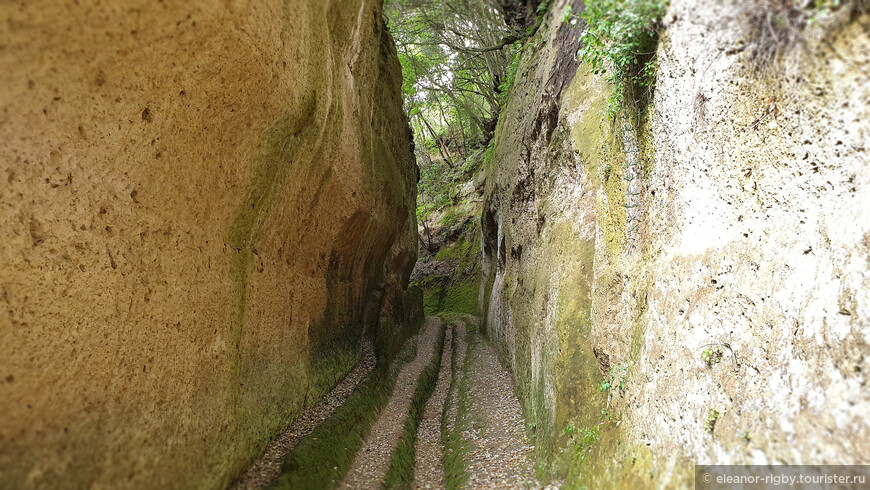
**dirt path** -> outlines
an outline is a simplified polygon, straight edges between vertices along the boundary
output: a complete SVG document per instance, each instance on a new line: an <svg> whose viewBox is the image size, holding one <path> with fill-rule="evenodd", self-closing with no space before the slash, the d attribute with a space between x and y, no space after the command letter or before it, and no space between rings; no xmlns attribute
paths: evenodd
<svg viewBox="0 0 870 490"><path fill-rule="evenodd" d="M492 346L480 337L469 335L469 342L476 342L467 375L469 379L469 412L472 422L462 437L471 442L471 449L468 455L469 488L519 488L538 485L534 479L530 456L535 448L528 439L520 403L514 393L513 381L509 372L502 367Z"/></svg>
<svg viewBox="0 0 870 490"><path fill-rule="evenodd" d="M477 331L477 318L470 317L453 323L446 332L438 375L431 395L425 405L414 442L414 489L444 488L446 484L459 485L468 477L464 488L521 488L536 487L530 456L535 449L528 438L519 400L515 397L512 376L499 362L495 350ZM368 435L339 487L344 488L379 488L383 485L393 457L404 431L421 373L433 362L442 328L440 319L429 317L418 336L416 357L399 370L391 396L375 420ZM239 489L262 488L278 476L282 460L298 442L332 414L348 397L356 386L371 370L374 364L374 356L368 344L361 362L327 397L309 410L271 445L263 456L232 487ZM449 452L447 458L449 473L445 479L445 446L443 437L447 437ZM447 433L442 435L442 420Z"/></svg>
<svg viewBox="0 0 870 490"><path fill-rule="evenodd" d="M430 316L426 321L423 332L419 336L416 358L402 368L399 374L391 397L373 425L370 433L357 455L342 484L341 488L377 488L382 485L390 463L390 458L401 436L420 374L433 357L441 326L440 320Z"/></svg>
<svg viewBox="0 0 870 490"><path fill-rule="evenodd" d="M310 433L321 423L329 418L339 406L345 402L357 386L374 368L376 361L372 343L366 339L363 345L362 354L359 362L338 384L334 389L304 413L273 441L269 445L262 456L251 465L229 488L236 490L248 490L265 488L279 476L282 461L303 438Z"/></svg>
<svg viewBox="0 0 870 490"><path fill-rule="evenodd" d="M419 426L415 443L415 452L416 458L414 474L414 487L428 489L444 487L444 477L442 459L444 449L441 438L441 421L445 402L450 391L450 386L452 375L452 339L455 328L451 325L446 332L438 378L433 392L425 407L423 417Z"/></svg>

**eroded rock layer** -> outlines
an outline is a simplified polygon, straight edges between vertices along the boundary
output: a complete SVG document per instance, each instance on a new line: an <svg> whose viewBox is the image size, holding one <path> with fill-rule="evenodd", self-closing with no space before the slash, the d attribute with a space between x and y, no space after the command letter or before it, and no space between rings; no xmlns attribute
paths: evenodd
<svg viewBox="0 0 870 490"><path fill-rule="evenodd" d="M364 332L375 335L380 355L387 356L399 341L411 310L421 315L420 296L404 292L416 257L415 190L417 175L400 97L401 75L393 44L383 25L379 1L156 2L133 0L122 2L33 2L0 6L0 107L0 346L0 480L14 487L195 488L224 486L253 459L273 435L327 391L356 361Z"/></svg>

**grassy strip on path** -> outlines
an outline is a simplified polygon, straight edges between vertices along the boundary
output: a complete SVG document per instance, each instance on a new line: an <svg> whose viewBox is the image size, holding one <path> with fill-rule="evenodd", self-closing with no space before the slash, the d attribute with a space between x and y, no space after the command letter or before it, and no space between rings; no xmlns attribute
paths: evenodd
<svg viewBox="0 0 870 490"><path fill-rule="evenodd" d="M469 368L475 342L469 341L476 330L469 322L462 322L466 325L464 339L454 333L453 377L450 390L457 390L455 398L449 395L445 405L441 422L444 451L443 466L445 487L450 490L463 488L467 483L469 478L467 467L466 457L470 450L469 442L463 439L462 434L467 427ZM449 428L449 414L454 399L456 400L457 408L455 423L452 432ZM457 363L459 342L465 342L466 346L465 356L461 367Z"/></svg>
<svg viewBox="0 0 870 490"><path fill-rule="evenodd" d="M401 353L388 365L380 361L366 380L362 381L344 404L337 408L334 414L300 442L285 459L281 469L282 475L269 487L276 489L316 489L333 488L340 482L349 468L377 416L390 398L399 372L402 366L416 357L416 342L408 342Z"/></svg>
<svg viewBox="0 0 870 490"><path fill-rule="evenodd" d="M446 323L442 323L443 327L439 333L435 348L436 350L430 363L422 372L418 378L417 385L402 435L392 456L389 469L386 475L384 484L386 488L411 488L414 482L414 470L416 459L416 451L415 444L418 428L423 417L426 404L431 396L436 385L440 369L445 337L447 328Z"/></svg>

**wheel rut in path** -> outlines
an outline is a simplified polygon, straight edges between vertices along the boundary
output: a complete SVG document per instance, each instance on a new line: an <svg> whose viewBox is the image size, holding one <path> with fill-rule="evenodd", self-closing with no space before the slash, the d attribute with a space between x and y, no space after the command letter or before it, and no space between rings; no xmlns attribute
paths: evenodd
<svg viewBox="0 0 870 490"><path fill-rule="evenodd" d="M422 488L427 489L444 487L444 477L442 456L444 449L441 437L441 421L445 402L449 393L452 375L452 340L455 329L452 325L445 334L444 344L439 372L435 388L424 409L423 417L418 428L415 444L415 451L414 488Z"/></svg>
<svg viewBox="0 0 870 490"><path fill-rule="evenodd" d="M264 488L274 481L280 475L281 465L284 459L304 437L311 433L320 424L329 418L351 395L359 383L369 375L375 366L376 358L371 340L364 340L360 361L330 392L304 413L268 445L263 455L252 464L229 488L236 490L251 490Z"/></svg>
<svg viewBox="0 0 870 490"><path fill-rule="evenodd" d="M375 421L368 436L356 456L340 487L345 488L378 488L383 484L394 451L402 434L420 374L431 361L434 355L442 321L434 317L428 317L418 340L416 358L411 362L403 366L396 380L394 390L389 400Z"/></svg>
<svg viewBox="0 0 870 490"><path fill-rule="evenodd" d="M454 330L456 338L456 360L455 365L457 370L453 387L450 393L450 404L447 415L447 424L446 428L449 434L453 433L455 429L457 421L459 401L459 390L465 373L464 369L467 349L466 334L466 324L462 322L458 322Z"/></svg>

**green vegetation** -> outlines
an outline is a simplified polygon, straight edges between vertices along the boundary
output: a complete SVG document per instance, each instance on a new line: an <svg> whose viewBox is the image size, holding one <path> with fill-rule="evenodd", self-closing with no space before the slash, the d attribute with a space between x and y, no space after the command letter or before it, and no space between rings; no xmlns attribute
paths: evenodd
<svg viewBox="0 0 870 490"><path fill-rule="evenodd" d="M613 87L607 106L607 115L612 119L625 109L627 103L639 104L654 85L657 67L655 59L655 53L659 37L660 22L668 6L666 0L585 0L585 9L582 15L588 25L582 37L582 46L578 54L582 61L590 64L594 74L606 74ZM568 10L565 17L566 22L576 22L576 15Z"/></svg>
<svg viewBox="0 0 870 490"><path fill-rule="evenodd" d="M452 275L431 274L412 280L412 285L420 287L423 291L424 297L424 309L427 315L433 315L443 312L478 314L478 308L480 284L480 262L481 258L479 225L475 222L464 227L458 239L452 245L441 248L434 257L434 261L445 261L451 263L454 271ZM461 212L457 214L465 217L466 213Z"/></svg>
<svg viewBox="0 0 870 490"><path fill-rule="evenodd" d="M524 43L516 43L511 48L511 59L507 69L507 73L499 87L499 107L503 109L506 104L512 88L515 82L518 67L525 45Z"/></svg>
<svg viewBox="0 0 870 490"><path fill-rule="evenodd" d="M483 160L484 166L488 165L491 162L494 155L495 145L495 138L489 142L486 148L484 153Z"/></svg>
<svg viewBox="0 0 870 490"><path fill-rule="evenodd" d="M572 460L568 475L568 481L579 481L579 470L584 467L586 461L586 457L599 440L600 425L595 425L591 429L587 428L576 429L571 423L564 430L565 434L569 436L569 445L571 449L571 456Z"/></svg>
<svg viewBox="0 0 870 490"><path fill-rule="evenodd" d="M471 158L491 140L500 109L500 87L505 87L515 50L514 44L524 37L517 27L504 24L505 13L500 6L485 0L447 0L436 2L421 2L417 0L388 0L385 5L389 28L395 40L403 73L403 94L404 104L414 135L417 160L421 170L417 215L426 228L431 214L452 203L454 184L472 173L480 163L480 155Z"/></svg>
<svg viewBox="0 0 870 490"><path fill-rule="evenodd" d="M376 417L391 395L399 368L416 354L413 345L409 344L389 366L385 363L379 362L367 379L362 382L344 404L339 407L333 415L302 440L285 459L281 468L282 476L270 487L278 489L317 489L334 487L341 480L353 461L356 451L360 448Z"/></svg>
<svg viewBox="0 0 870 490"><path fill-rule="evenodd" d="M707 413L705 417L704 427L705 431L712 433L714 430L716 424L721 415L720 411L716 408L711 408Z"/></svg>
<svg viewBox="0 0 870 490"><path fill-rule="evenodd" d="M565 434L571 437L577 436L582 443L588 447L592 445L598 441L598 426L596 426L591 429L584 428L580 429L575 428L570 422L564 429Z"/></svg>
<svg viewBox="0 0 870 490"><path fill-rule="evenodd" d="M454 282L446 291L446 294L440 306L442 311L450 311L473 314L478 314L479 281L474 280L462 280Z"/></svg>
<svg viewBox="0 0 870 490"><path fill-rule="evenodd" d="M737 353L730 343L719 341L704 345L700 347L702 349L701 356L702 361L710 368L719 363L723 360L725 353L725 349L729 349L734 371L739 372L740 366Z"/></svg>
<svg viewBox="0 0 870 490"><path fill-rule="evenodd" d="M434 390L439 373L446 329L442 327L435 348L435 354L429 364L420 375L402 435L391 459L390 466L385 478L385 488L411 488L414 481L414 470L416 458L415 442L419 425L423 417L426 405Z"/></svg>
<svg viewBox="0 0 870 490"><path fill-rule="evenodd" d="M618 364L611 367L609 376L599 384L598 388L602 392L612 391L615 387L620 393L625 393L625 380L627 372L627 367Z"/></svg>
<svg viewBox="0 0 870 490"><path fill-rule="evenodd" d="M701 355L702 359L707 366L710 367L721 362L724 355L724 351L722 349L719 345L715 345L704 349Z"/></svg>
<svg viewBox="0 0 870 490"><path fill-rule="evenodd" d="M379 411L388 400L395 380L386 374L383 369L376 369L369 378L360 385L348 401L337 410L335 414L301 442L285 460L281 467L282 475L272 488L291 489L315 489L331 487L341 480L354 458L355 452L361 447L362 443Z"/></svg>
<svg viewBox="0 0 870 490"><path fill-rule="evenodd" d="M456 204L456 184L467 182L483 164L491 159L493 148L492 142L497 120L511 90L525 41L536 32L551 2L547 1L539 3L533 19L516 20L510 3L494 2L490 0L446 0L434 2L414 0L387 0L384 5L389 29L395 41L403 75L403 93L404 107L414 134L415 152L420 170L417 216L424 229L424 238L431 247L430 219L433 214L448 206Z"/></svg>
<svg viewBox="0 0 870 490"><path fill-rule="evenodd" d="M444 312L450 312L474 314L478 313L479 278L475 278L451 280L449 277L432 275L414 283L424 290L424 310L428 316L435 315Z"/></svg>
<svg viewBox="0 0 870 490"><path fill-rule="evenodd" d="M417 215L418 222L423 226L423 244L426 249L433 251L437 248L436 236L440 228L454 226L476 213L475 205L469 201L469 196L462 195L461 186L474 178L481 168L487 154L485 149L479 148L461 164L451 168L438 162L427 163L418 159L421 171L418 184Z"/></svg>
<svg viewBox="0 0 870 490"><path fill-rule="evenodd" d="M312 355L309 362L309 369L308 374L309 384L307 395L310 399L318 399L332 389L353 367L359 360L358 352L350 342L333 341L317 350L318 355Z"/></svg>
<svg viewBox="0 0 870 490"><path fill-rule="evenodd" d="M610 400L615 390L622 394L626 392L625 380L627 375L627 367L618 364L611 367L608 376L596 386L598 391L607 393L607 403L605 407L600 409L597 416L591 413L580 417L588 424L595 424L590 427L586 426L579 428L570 421L562 431L568 438L569 452L562 457L569 457L567 463L567 479L569 488L577 488L581 480L588 480L588 476L584 476L590 467L591 458L586 458L598 444L596 451L600 451L602 446L613 443L616 439L614 433L606 429L609 427L614 430L620 424L610 408Z"/></svg>

